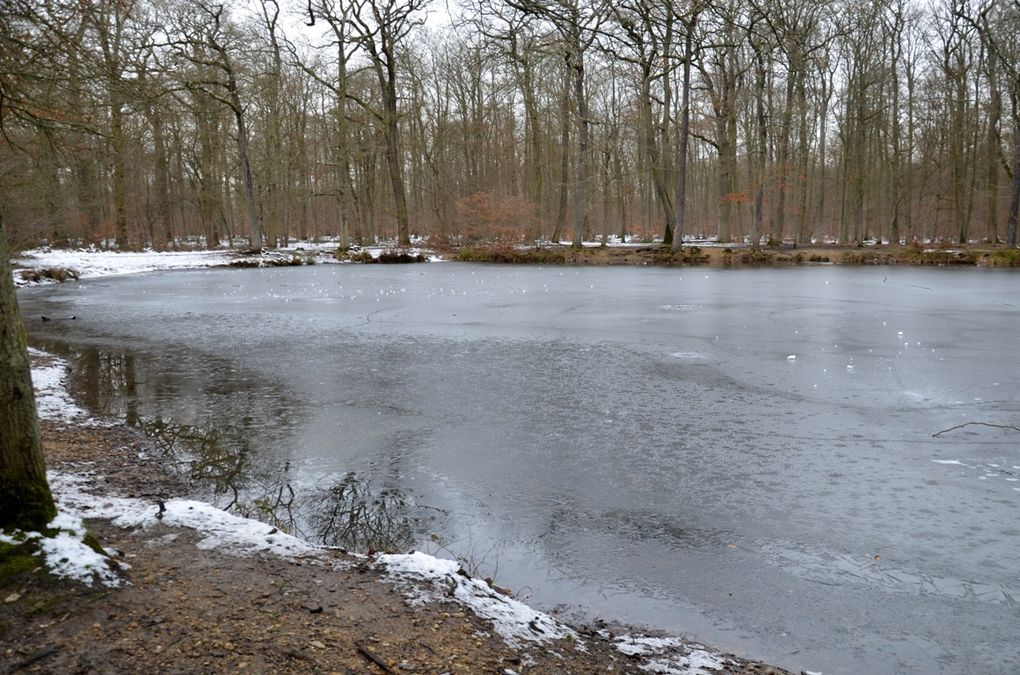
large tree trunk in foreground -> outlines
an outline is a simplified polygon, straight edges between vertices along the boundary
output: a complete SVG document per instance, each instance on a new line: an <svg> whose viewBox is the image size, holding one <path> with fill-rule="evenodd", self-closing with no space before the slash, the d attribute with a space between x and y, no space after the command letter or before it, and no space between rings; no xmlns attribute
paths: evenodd
<svg viewBox="0 0 1020 675"><path fill-rule="evenodd" d="M9 261L9 253L5 231L0 221L0 529L15 528L40 532L57 514L46 477L28 358L26 333L20 319Z"/></svg>

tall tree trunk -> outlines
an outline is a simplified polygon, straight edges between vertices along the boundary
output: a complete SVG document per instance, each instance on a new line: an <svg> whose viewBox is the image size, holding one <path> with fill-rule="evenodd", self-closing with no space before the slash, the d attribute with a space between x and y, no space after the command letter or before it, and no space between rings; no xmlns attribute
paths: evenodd
<svg viewBox="0 0 1020 675"><path fill-rule="evenodd" d="M586 231L587 223L587 196L586 192L590 168L589 148L590 140L590 127L589 110L585 87L585 64L579 36L574 36L567 57L567 65L571 73L576 108L578 141L576 148L576 184L574 197L573 232L572 246L580 249Z"/></svg>
<svg viewBox="0 0 1020 675"><path fill-rule="evenodd" d="M2 217L0 213L0 529L17 528L26 531L41 531L57 515L46 477L37 415L31 379L25 330L20 318L10 265L10 255Z"/></svg>
<svg viewBox="0 0 1020 675"><path fill-rule="evenodd" d="M263 245L260 221L255 199L255 186L251 166L248 133L246 122L237 91L236 83L231 72L230 78L233 109L237 131L237 143L244 185L246 210L249 223L249 240L250 248L257 249Z"/></svg>
<svg viewBox="0 0 1020 675"><path fill-rule="evenodd" d="M272 69L270 73L268 111L268 160L265 167L266 172L268 216L266 226L266 243L269 248L276 248L281 237L285 241L287 237L286 226L283 222L284 218L281 166L283 162L282 115L281 95L283 72L280 42L277 33L277 22L279 15L279 4L274 0L263 0L261 6L263 18L269 38L272 55ZM273 6L271 11L268 5Z"/></svg>
<svg viewBox="0 0 1020 675"><path fill-rule="evenodd" d="M123 126L124 116L119 95L114 88L110 93L110 141L112 152L114 216L115 222L115 239L119 250L127 250L130 246L127 229L126 180L125 134Z"/></svg>
<svg viewBox="0 0 1020 675"><path fill-rule="evenodd" d="M1009 214L1007 224L1007 245L1011 247L1017 247L1018 213L1020 209L1020 115L1018 109L1020 94L1020 80L1013 84L1012 101L1014 113L1014 142L1012 163L1013 168L1011 198Z"/></svg>
<svg viewBox="0 0 1020 675"><path fill-rule="evenodd" d="M828 113L831 94L830 80L826 80L827 73L823 72L821 76L820 109L818 123L818 143L819 147L818 154L818 200L815 218L815 227L819 227L823 224L825 216L827 188L826 184L827 162Z"/></svg>
<svg viewBox="0 0 1020 675"><path fill-rule="evenodd" d="M998 222L999 200L998 180L999 172L998 157L1001 151L999 133L1002 104L997 75L997 55L993 53L987 53L987 76L989 89L987 130L985 143L986 147L986 187L987 193L986 238L995 244L999 240L997 226Z"/></svg>
<svg viewBox="0 0 1020 675"><path fill-rule="evenodd" d="M156 205L154 241L152 243L155 247L162 250L173 244L174 237L170 209L168 154L167 150L164 125L161 114L155 109L149 109L149 120L153 135L154 157L154 184Z"/></svg>
<svg viewBox="0 0 1020 675"><path fill-rule="evenodd" d="M798 80L797 93L799 119L798 142L799 148L798 173L798 183L800 187L800 196L795 241L799 243L807 243L808 239L807 222L808 207L811 182L809 177L811 156L810 151L808 118L809 114L806 87L806 73L802 73Z"/></svg>
<svg viewBox="0 0 1020 675"><path fill-rule="evenodd" d="M946 70L950 77L948 89L952 94L950 105L951 127L949 136L952 189L951 193L956 237L959 243L966 243L968 232L965 203L965 189L966 171L964 146L966 142L965 133L966 98L966 83L962 63L957 62L956 68Z"/></svg>
<svg viewBox="0 0 1020 675"><path fill-rule="evenodd" d="M394 206L397 225L398 244L402 246L410 246L409 220L401 152L397 84L396 48L386 29L381 29L381 49L377 49L374 40L368 43L379 85L383 106L384 127L383 131L385 143L387 168L394 200Z"/></svg>
<svg viewBox="0 0 1020 675"><path fill-rule="evenodd" d="M913 209L912 197L914 189L914 163L912 158L914 147L914 138L916 129L915 120L915 98L916 78L915 65L912 61L906 65L907 91L907 122L905 154L906 158L903 175L903 187L904 197L903 220L905 235L905 239L908 243L914 240Z"/></svg>
<svg viewBox="0 0 1020 675"><path fill-rule="evenodd" d="M779 134L774 188L776 201L772 217L770 238L781 243L785 233L786 197L789 184L790 138L792 131L794 95L796 91L796 78L801 76L802 68L799 64L800 59L795 54L790 56L790 68L787 76L784 106L781 117L781 122Z"/></svg>
<svg viewBox="0 0 1020 675"><path fill-rule="evenodd" d="M403 168L400 154L399 129L396 108L396 93L394 88L391 92L387 91L387 113L386 156L388 171L394 198L397 223L398 243L402 246L410 246L409 225L409 219L403 175Z"/></svg>
<svg viewBox="0 0 1020 675"><path fill-rule="evenodd" d="M665 221L665 231L671 239L675 228L675 214L671 197L666 183L655 125L652 104L650 62L642 65L643 69L639 99L642 121L644 143L649 165L654 191L662 209Z"/></svg>
<svg viewBox="0 0 1020 675"><path fill-rule="evenodd" d="M901 134L900 105L900 82L898 65L900 56L900 45L897 43L892 45L891 81L890 85L892 89L892 117L891 121L892 131L892 198L889 237L890 243L895 245L900 243L900 214L904 197L903 192L903 156Z"/></svg>
<svg viewBox="0 0 1020 675"><path fill-rule="evenodd" d="M570 108L569 89L565 81L561 99L560 121L561 125L560 142L560 180L557 213L554 229L551 238L552 242L558 244L562 239L566 221L568 198L569 175L570 127Z"/></svg>
<svg viewBox="0 0 1020 675"><path fill-rule="evenodd" d="M693 36L696 19L692 19L691 24L684 27L686 31L684 42L684 59L682 75L683 86L679 146L679 160L676 199L676 217L671 248L674 252L681 250L686 226L687 192L687 180L689 145L690 132L691 72L693 53Z"/></svg>
<svg viewBox="0 0 1020 675"><path fill-rule="evenodd" d="M755 193L753 211L752 242L752 250L756 251L760 250L760 242L763 232L764 195L766 179L766 163L768 143L768 132L766 106L766 69L765 56L760 50L755 55L755 109L757 140L754 163Z"/></svg>

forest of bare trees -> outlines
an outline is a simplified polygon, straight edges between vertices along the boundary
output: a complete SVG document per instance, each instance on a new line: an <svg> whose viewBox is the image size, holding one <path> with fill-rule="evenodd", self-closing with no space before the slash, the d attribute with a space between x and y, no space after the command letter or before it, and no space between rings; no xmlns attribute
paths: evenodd
<svg viewBox="0 0 1020 675"><path fill-rule="evenodd" d="M379 240L528 242L623 235L681 243L683 237L717 237L722 241L1003 241L1015 247L1020 167L1020 0L465 0L457 8L421 0L230 0L5 0L0 11L0 212L15 246L39 243L168 248L221 244L279 246L294 238L336 237L341 245Z"/></svg>

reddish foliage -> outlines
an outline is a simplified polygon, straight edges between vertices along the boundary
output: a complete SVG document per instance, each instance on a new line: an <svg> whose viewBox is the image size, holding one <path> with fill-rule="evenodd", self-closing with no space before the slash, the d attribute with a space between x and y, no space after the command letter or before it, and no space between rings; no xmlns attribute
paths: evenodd
<svg viewBox="0 0 1020 675"><path fill-rule="evenodd" d="M751 202L751 197L745 192L732 192L722 196L721 201L736 204L745 204Z"/></svg>
<svg viewBox="0 0 1020 675"><path fill-rule="evenodd" d="M538 208L524 197L495 195L489 192L479 192L459 199L456 207L459 220L463 227L463 234L466 241L485 240L506 243L516 243L523 241L534 224Z"/></svg>

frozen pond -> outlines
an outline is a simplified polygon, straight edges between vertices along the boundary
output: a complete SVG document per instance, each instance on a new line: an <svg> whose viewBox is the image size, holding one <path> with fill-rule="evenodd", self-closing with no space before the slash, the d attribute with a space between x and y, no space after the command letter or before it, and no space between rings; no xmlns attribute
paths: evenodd
<svg viewBox="0 0 1020 675"><path fill-rule="evenodd" d="M308 535L352 548L411 547L466 558L474 573L493 576L539 608L646 625L791 668L836 673L1017 672L1020 653L1020 432L971 425L933 438L936 432L970 421L1020 425L1020 274L988 270L820 268L737 270L605 268L529 268L432 264L174 272L26 290L20 296L34 345L75 358L74 386L86 406L143 428L220 502L270 514Z"/></svg>

